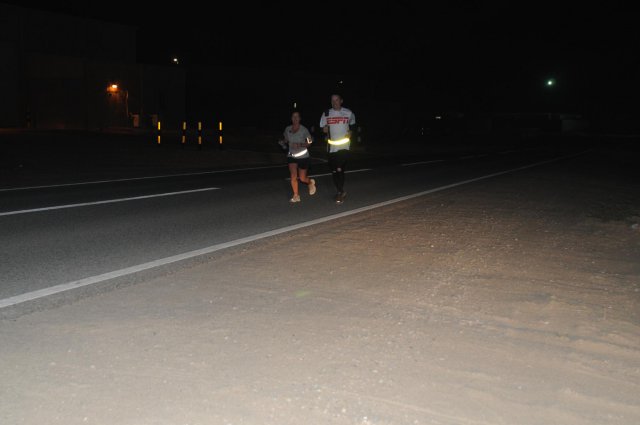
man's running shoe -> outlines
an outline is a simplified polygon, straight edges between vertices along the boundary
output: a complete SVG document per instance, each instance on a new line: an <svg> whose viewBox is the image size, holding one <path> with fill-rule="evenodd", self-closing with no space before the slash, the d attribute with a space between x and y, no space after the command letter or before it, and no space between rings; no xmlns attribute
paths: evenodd
<svg viewBox="0 0 640 425"><path fill-rule="evenodd" d="M297 203L301 201L301 199L299 195L295 195L288 201L291 203Z"/></svg>
<svg viewBox="0 0 640 425"><path fill-rule="evenodd" d="M308 187L309 191L309 195L314 195L316 192L316 184L314 179L310 179L309 185Z"/></svg>
<svg viewBox="0 0 640 425"><path fill-rule="evenodd" d="M343 203L346 196L346 191L341 191L343 192L338 192L336 196L335 201L337 204L341 204Z"/></svg>

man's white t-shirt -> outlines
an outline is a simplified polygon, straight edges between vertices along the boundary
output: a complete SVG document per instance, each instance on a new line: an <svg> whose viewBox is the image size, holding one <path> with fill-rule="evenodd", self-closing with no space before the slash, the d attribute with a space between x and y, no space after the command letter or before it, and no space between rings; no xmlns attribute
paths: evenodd
<svg viewBox="0 0 640 425"><path fill-rule="evenodd" d="M342 107L338 110L332 108L328 110L328 117L326 112L323 113L320 120L320 127L323 128L327 125L329 126L329 136L330 140L339 140L347 137L350 125L355 125L356 122L355 115L349 108ZM349 142L341 145L336 145L330 144L330 152L336 152L336 151L350 148L350 140Z"/></svg>

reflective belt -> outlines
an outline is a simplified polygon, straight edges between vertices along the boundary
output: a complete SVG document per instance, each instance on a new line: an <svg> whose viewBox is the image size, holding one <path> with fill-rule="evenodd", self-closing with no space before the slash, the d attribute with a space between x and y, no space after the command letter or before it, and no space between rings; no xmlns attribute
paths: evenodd
<svg viewBox="0 0 640 425"><path fill-rule="evenodd" d="M304 150L296 154L292 154L292 157L296 157L297 158L303 156L309 152L307 151L309 150L305 149Z"/></svg>
<svg viewBox="0 0 640 425"><path fill-rule="evenodd" d="M342 138L344 139L334 140L328 140L328 143L332 145L343 145L349 142L351 140L348 138Z"/></svg>

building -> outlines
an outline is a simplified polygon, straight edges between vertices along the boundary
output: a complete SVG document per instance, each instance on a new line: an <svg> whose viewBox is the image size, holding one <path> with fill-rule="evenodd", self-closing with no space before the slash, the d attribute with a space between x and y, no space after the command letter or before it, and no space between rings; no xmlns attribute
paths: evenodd
<svg viewBox="0 0 640 425"><path fill-rule="evenodd" d="M185 101L186 79L184 69L178 66L166 66L139 64L136 60L136 27L31 9L0 3L0 92L0 128L8 128L106 130L115 128L150 127L158 117L170 125L177 125L185 116Z"/></svg>

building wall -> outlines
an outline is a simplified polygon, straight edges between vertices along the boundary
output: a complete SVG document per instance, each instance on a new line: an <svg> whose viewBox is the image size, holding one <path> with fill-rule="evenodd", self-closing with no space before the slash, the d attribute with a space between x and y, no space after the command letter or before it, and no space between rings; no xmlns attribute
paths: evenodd
<svg viewBox="0 0 640 425"><path fill-rule="evenodd" d="M166 66L148 66L136 63L136 31L135 27L29 9L0 3L0 53L3 59L0 63L0 88L3 94L0 98L0 127L30 127L46 129L100 129L132 127L134 114L162 114L167 120L178 122L185 117L185 71L181 68ZM118 91L107 90L111 84L118 84ZM140 120L143 126L149 121L143 115Z"/></svg>

